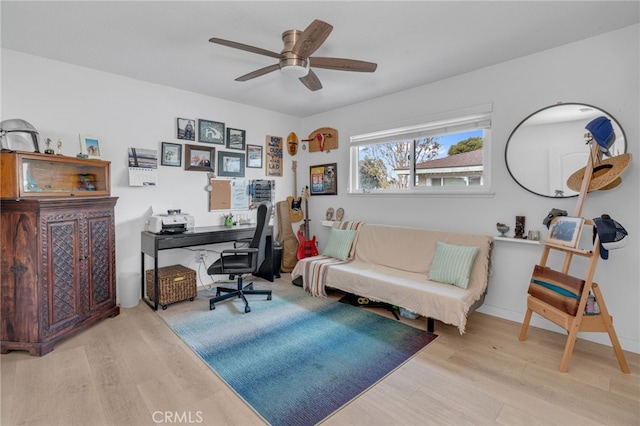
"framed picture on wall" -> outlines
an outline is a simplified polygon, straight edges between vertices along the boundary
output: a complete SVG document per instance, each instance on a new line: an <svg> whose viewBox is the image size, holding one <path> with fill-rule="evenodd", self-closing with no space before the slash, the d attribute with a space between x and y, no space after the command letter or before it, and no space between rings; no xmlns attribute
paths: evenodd
<svg viewBox="0 0 640 426"><path fill-rule="evenodd" d="M187 144L185 147L185 170L194 171L205 171L210 172L214 171L215 148L196 145L191 145Z"/></svg>
<svg viewBox="0 0 640 426"><path fill-rule="evenodd" d="M245 177L245 153L239 153L223 151L219 151L218 156L218 176L235 177Z"/></svg>
<svg viewBox="0 0 640 426"><path fill-rule="evenodd" d="M337 163L326 164L313 166L310 167L310 195L337 195Z"/></svg>
<svg viewBox="0 0 640 426"><path fill-rule="evenodd" d="M177 118L177 138L185 140L195 141L195 120L191 119L183 118Z"/></svg>
<svg viewBox="0 0 640 426"><path fill-rule="evenodd" d="M224 123L200 119L198 121L198 140L199 142L219 144L225 144L225 125Z"/></svg>
<svg viewBox="0 0 640 426"><path fill-rule="evenodd" d="M162 142L162 148L161 165L168 166L174 166L178 167L182 166L182 145L180 144L166 142Z"/></svg>
<svg viewBox="0 0 640 426"><path fill-rule="evenodd" d="M227 128L227 134L226 147L230 149L235 149L244 151L246 142L246 131L238 129Z"/></svg>
<svg viewBox="0 0 640 426"><path fill-rule="evenodd" d="M263 166L262 160L263 156L263 147L256 145L247 145L247 150L246 155L247 162L246 164L248 168L262 168Z"/></svg>

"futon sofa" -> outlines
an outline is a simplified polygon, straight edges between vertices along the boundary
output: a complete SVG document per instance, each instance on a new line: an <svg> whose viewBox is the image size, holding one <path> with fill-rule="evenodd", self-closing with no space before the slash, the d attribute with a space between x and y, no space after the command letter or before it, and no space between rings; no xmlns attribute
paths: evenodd
<svg viewBox="0 0 640 426"><path fill-rule="evenodd" d="M321 255L299 260L291 274L292 280L300 282L304 288L315 296L326 296L325 288L331 288L397 306L427 318L427 327L432 332L434 328L434 319L458 327L460 334L464 333L468 315L483 303L489 279L491 252L494 240L491 236L408 227L352 222L335 222L332 228L326 246Z"/></svg>

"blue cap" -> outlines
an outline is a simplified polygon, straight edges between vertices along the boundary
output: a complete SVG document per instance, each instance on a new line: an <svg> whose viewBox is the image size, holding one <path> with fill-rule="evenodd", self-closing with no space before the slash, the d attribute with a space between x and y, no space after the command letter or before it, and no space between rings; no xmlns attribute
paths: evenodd
<svg viewBox="0 0 640 426"><path fill-rule="evenodd" d="M611 154L608 149L612 146L616 139L615 133L611 124L611 120L604 116L600 116L587 124L586 128L591 134L600 147L601 151L608 157L611 157Z"/></svg>
<svg viewBox="0 0 640 426"><path fill-rule="evenodd" d="M595 226L595 232L597 232L600 242L600 257L605 260L609 258L609 250L625 247L627 241L626 237L628 234L624 227L605 213L598 218L593 218Z"/></svg>

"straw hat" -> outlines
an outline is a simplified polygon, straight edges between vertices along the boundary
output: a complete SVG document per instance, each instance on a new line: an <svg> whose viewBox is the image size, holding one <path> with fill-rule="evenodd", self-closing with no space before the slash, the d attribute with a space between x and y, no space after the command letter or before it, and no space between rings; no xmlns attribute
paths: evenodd
<svg viewBox="0 0 640 426"><path fill-rule="evenodd" d="M627 153L609 158L600 161L598 165L594 167L590 183L587 192L598 190L606 190L614 188L620 184L621 180L620 176L628 166L631 160L631 154ZM571 175L567 181L567 186L574 191L580 192L586 168L585 166Z"/></svg>

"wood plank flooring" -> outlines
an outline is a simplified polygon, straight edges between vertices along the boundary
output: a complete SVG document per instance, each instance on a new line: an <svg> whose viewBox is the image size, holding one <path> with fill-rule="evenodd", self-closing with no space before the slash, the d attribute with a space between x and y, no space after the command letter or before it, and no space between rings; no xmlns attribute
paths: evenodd
<svg viewBox="0 0 640 426"><path fill-rule="evenodd" d="M557 372L565 340L563 335L531 327L525 342L518 341L520 324L478 313L470 315L466 333L460 337L457 328L435 322L438 339L414 358L324 422L329 425L640 425L640 355L625 352L632 374L623 374L610 347L578 339L568 374ZM147 305L140 303L136 308L123 309L118 317L105 320L78 335L59 343L51 353L41 358L31 357L25 352L13 352L1 356L0 421L1 425L131 425L182 424L225 425L260 425L264 422L182 342ZM401 319L424 330L425 320Z"/></svg>

